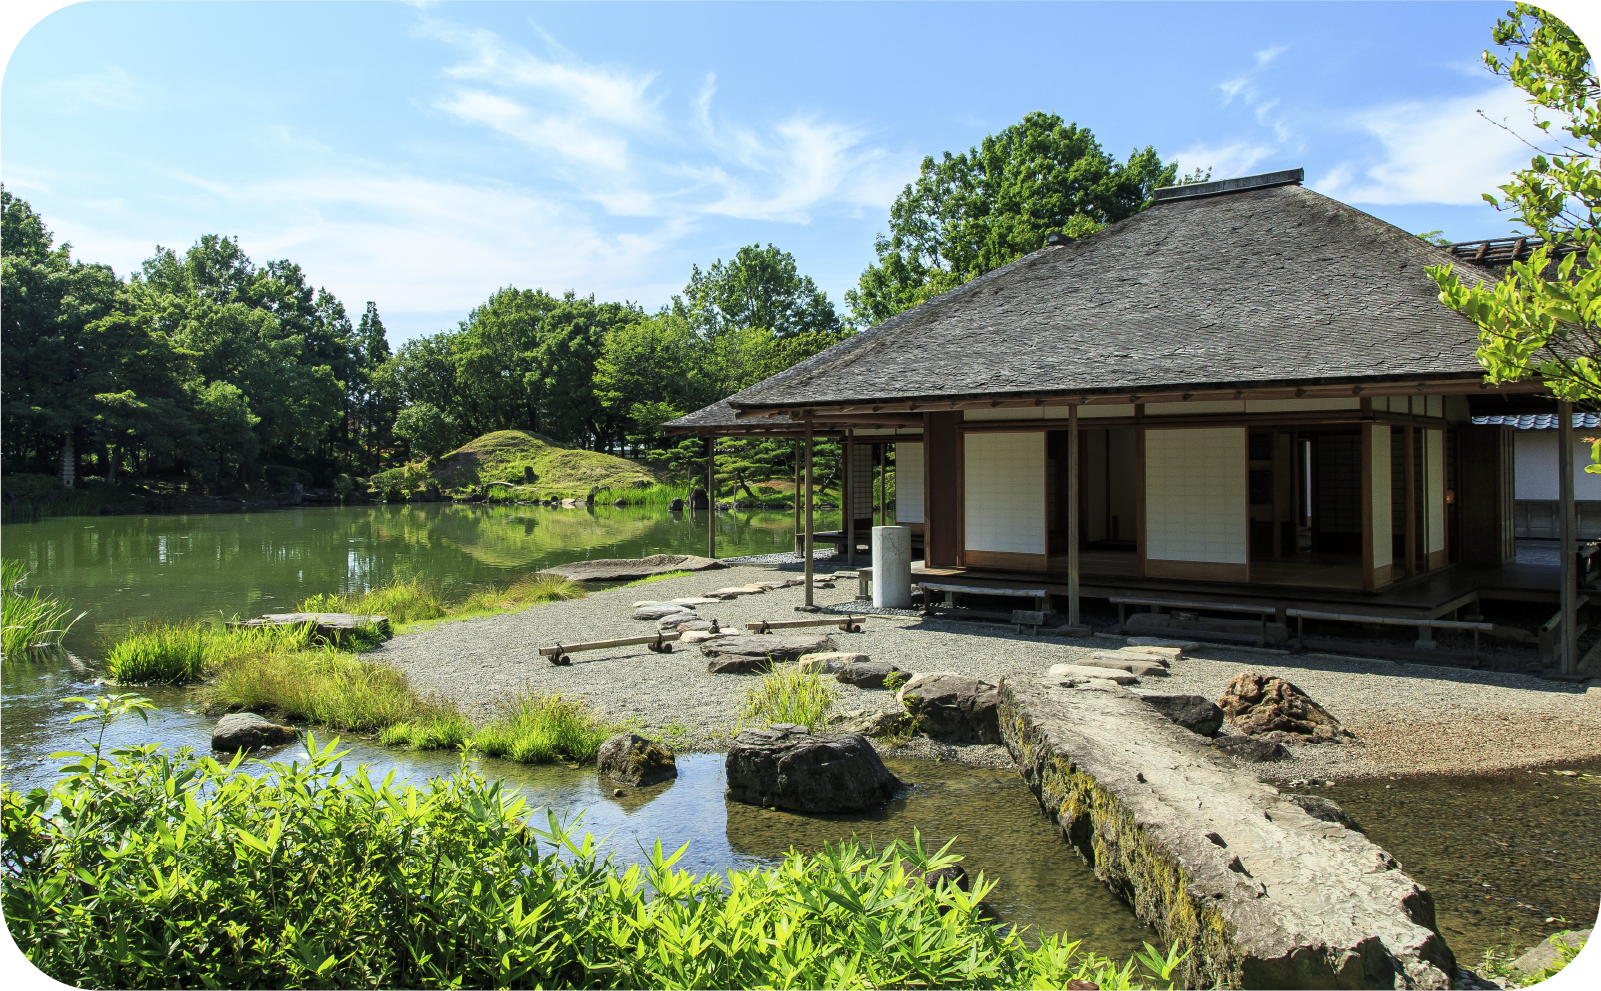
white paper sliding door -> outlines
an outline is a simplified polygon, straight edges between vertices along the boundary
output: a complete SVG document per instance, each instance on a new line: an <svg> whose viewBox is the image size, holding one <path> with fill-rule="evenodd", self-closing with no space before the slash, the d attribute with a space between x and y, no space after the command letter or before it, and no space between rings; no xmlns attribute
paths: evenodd
<svg viewBox="0 0 1601 991"><path fill-rule="evenodd" d="M894 444L895 463L893 473L895 488L895 505L894 518L897 525L908 524L922 524L924 520L924 459L922 442L900 442Z"/></svg>
<svg viewBox="0 0 1601 991"><path fill-rule="evenodd" d="M1044 432L968 433L964 437L964 562L965 566L1036 570L1046 569L1046 519L1045 488L1046 436Z"/></svg>
<svg viewBox="0 0 1601 991"><path fill-rule="evenodd" d="M1224 581L1249 580L1249 537L1247 439L1244 427L1182 429L1148 429L1144 431L1145 462L1144 541L1142 548L1146 576Z"/></svg>

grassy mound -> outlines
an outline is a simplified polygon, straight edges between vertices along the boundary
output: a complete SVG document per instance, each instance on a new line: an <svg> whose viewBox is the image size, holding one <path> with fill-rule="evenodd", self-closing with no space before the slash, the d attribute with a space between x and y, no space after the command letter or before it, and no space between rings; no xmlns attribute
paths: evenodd
<svg viewBox="0 0 1601 991"><path fill-rule="evenodd" d="M468 488L495 482L523 485L527 468L533 468L533 487L542 493L585 494L593 487L623 490L664 481L657 471L633 461L598 452L565 448L551 439L529 431L503 430L482 435L445 456L432 474L443 488Z"/></svg>

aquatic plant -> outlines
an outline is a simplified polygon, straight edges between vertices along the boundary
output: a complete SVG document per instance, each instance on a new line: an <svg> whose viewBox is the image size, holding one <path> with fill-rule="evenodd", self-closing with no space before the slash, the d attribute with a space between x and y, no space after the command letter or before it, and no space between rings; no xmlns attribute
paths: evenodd
<svg viewBox="0 0 1601 991"><path fill-rule="evenodd" d="M396 578L373 589L351 593L320 593L303 600L295 609L300 612L334 612L361 615L384 615L395 625L443 617L449 610L437 582L416 576Z"/></svg>
<svg viewBox="0 0 1601 991"><path fill-rule="evenodd" d="M530 605L581 598L588 593L582 584L553 573L534 573L519 578L508 587L491 586L474 592L460 603L451 608L451 614L470 614L482 612L500 612L523 608Z"/></svg>
<svg viewBox="0 0 1601 991"><path fill-rule="evenodd" d="M7 657L23 656L38 649L57 647L74 624L87 613L83 612L72 618L70 605L37 589L23 595L22 586L27 581L28 571L19 560L0 560L0 633L0 655Z"/></svg>
<svg viewBox="0 0 1601 991"><path fill-rule="evenodd" d="M797 665L786 665L775 668L764 676L760 685L748 691L743 717L774 723L788 723L804 725L812 732L827 723L827 714L837 697L837 689L814 672L802 672Z"/></svg>
<svg viewBox="0 0 1601 991"><path fill-rule="evenodd" d="M68 985L106 987L890 987L993 988L1062 987L1076 979L1107 989L1131 987L1139 963L1120 966L1053 935L1031 950L1018 935L985 920L980 904L994 886L980 876L970 893L950 884L927 889L915 876L957 862L947 847L931 854L916 840L876 850L854 843L788 856L779 866L697 875L675 867L688 846L668 853L658 840L645 864L624 866L598 854L595 838L473 773L465 758L456 774L417 786L342 772L337 740L321 747L308 735L305 761L270 763L264 775L242 773L242 754L227 764L150 745L114 751L109 762L82 755L51 787L22 794L0 784L0 824L6 837L0 904L13 937L36 968Z"/></svg>
<svg viewBox="0 0 1601 991"><path fill-rule="evenodd" d="M122 684L183 683L196 681L240 658L263 656L305 649L317 638L315 624L251 627L217 627L197 622L148 621L137 624L106 650L105 663L113 681Z"/></svg>
<svg viewBox="0 0 1601 991"><path fill-rule="evenodd" d="M504 702L500 717L476 732L472 738L473 746L488 755L526 763L549 763L561 760L580 762L593 762L610 729L582 701L558 694L537 695L526 692Z"/></svg>
<svg viewBox="0 0 1601 991"><path fill-rule="evenodd" d="M342 730L373 731L416 719L431 708L412 689L403 671L343 652L327 645L319 648L238 656L217 668L214 682L197 689L196 698L207 711L275 711L284 717Z"/></svg>

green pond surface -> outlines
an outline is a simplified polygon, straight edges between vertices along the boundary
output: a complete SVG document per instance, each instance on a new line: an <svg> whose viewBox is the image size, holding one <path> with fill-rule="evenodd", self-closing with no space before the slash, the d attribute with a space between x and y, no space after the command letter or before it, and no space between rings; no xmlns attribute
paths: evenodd
<svg viewBox="0 0 1601 991"><path fill-rule="evenodd" d="M285 509L241 514L57 519L0 526L0 554L26 563L34 584L88 612L66 642L72 655L5 662L0 717L0 759L7 782L24 788L48 782L56 765L49 753L80 748L85 724L67 725L77 710L60 699L99 691L95 666L106 642L140 619L248 616L288 608L315 592L360 590L409 573L439 580L452 595L566 561L706 551L707 513L671 513L662 507L555 509L545 507L430 504ZM954 837L967 867L1001 881L991 903L1003 921L1081 939L1096 952L1123 958L1152 936L1073 854L1015 774L930 762L889 761L910 788L874 815L814 818L726 803L720 756L685 755L677 782L614 796L592 769L527 766L481 758L478 770L520 789L532 803L575 815L621 859L636 860L658 837L668 846L691 843L682 865L700 871L775 863L789 847L807 851L854 834L881 840L918 831L934 845ZM1548 933L1595 923L1601 874L1601 764L1573 777L1540 773L1350 781L1317 793L1335 799L1434 896L1442 933L1464 966L1477 966L1489 945L1523 950ZM146 690L159 706L147 725L125 716L107 738L114 745L149 742L206 749L211 721L189 709L187 689ZM718 556L790 551L791 515L783 512L716 514ZM406 752L351 738L347 765L419 780L455 770L453 755Z"/></svg>

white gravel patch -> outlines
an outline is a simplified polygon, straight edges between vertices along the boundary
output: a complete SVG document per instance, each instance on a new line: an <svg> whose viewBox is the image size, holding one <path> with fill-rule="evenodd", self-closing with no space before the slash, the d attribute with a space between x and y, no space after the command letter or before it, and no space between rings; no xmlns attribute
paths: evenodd
<svg viewBox="0 0 1601 991"><path fill-rule="evenodd" d="M1231 678L1246 669L1286 677L1318 701L1359 737L1356 743L1292 747L1293 759L1259 766L1263 775L1279 779L1474 772L1601 758L1601 690L1507 673L1206 645L1176 663L1169 678L1145 678L1142 689L1217 698ZM420 690L453 698L477 719L490 718L503 700L520 692L562 692L581 697L611 720L627 722L684 750L722 750L739 726L746 693L757 681L755 676L710 675L699 649L679 646L670 654L655 654L640 646L578 653L570 667L554 667L537 653L541 646L648 634L656 624L630 619L633 601L675 599L756 581L796 577L801 569L791 554L787 566L749 564L593 593L584 599L535 606L517 613L447 623L395 639L371 656L404 670ZM859 652L914 672L949 671L995 683L1010 671L1039 671L1119 645L1123 638L1034 635L1007 625L970 623L898 614L872 616L858 635L831 631L838 649ZM752 621L797 619L804 589L795 587L698 607L697 613L726 627ZM1004 765L1003 748L954 747L920 739L898 754ZM829 612L875 613L854 599L857 583L852 571L832 589L817 589L815 603ZM836 711L898 708L893 692L840 685ZM824 561L814 568L821 581L838 568Z"/></svg>

